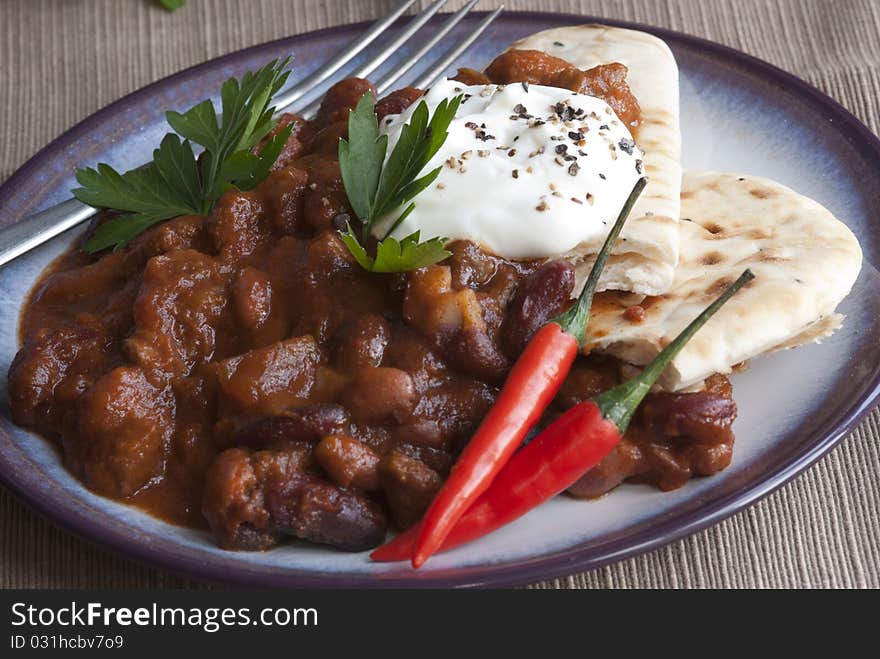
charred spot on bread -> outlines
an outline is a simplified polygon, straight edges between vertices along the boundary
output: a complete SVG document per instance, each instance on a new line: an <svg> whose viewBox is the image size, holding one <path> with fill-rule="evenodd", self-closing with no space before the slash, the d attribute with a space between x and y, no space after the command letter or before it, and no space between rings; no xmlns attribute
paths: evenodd
<svg viewBox="0 0 880 659"><path fill-rule="evenodd" d="M734 281L732 277L721 277L708 287L706 291L706 294L713 299L715 298L727 289Z"/></svg>
<svg viewBox="0 0 880 659"><path fill-rule="evenodd" d="M775 196L775 192L769 189L765 188L756 187L749 190L749 194L754 197L760 199L767 199L773 196Z"/></svg>

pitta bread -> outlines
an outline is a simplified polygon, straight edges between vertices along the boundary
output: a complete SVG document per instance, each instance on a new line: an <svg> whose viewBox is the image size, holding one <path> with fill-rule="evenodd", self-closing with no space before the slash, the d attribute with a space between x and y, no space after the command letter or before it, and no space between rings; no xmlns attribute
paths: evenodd
<svg viewBox="0 0 880 659"><path fill-rule="evenodd" d="M609 292L597 297L591 318L585 350L602 350L635 365L645 365L714 298L745 269L750 267L757 277L712 317L673 361L659 382L661 389L680 390L700 382L713 373L729 373L734 365L772 350L787 348L818 340L839 328L842 317L834 310L852 288L861 267L862 252L853 233L821 205L776 182L761 178L709 172L683 175L680 259L672 289L663 296L646 298L641 304L645 312L642 322L632 322L623 315L634 296Z"/></svg>
<svg viewBox="0 0 880 659"><path fill-rule="evenodd" d="M649 182L633 210L622 235L623 239L604 270L598 289L626 290L651 295L663 294L671 286L678 257L680 186L681 179L678 68L671 50L663 41L644 32L599 25L580 25L542 31L515 43L510 48L540 50L570 62L582 70L617 61L628 67L627 81L642 108L642 120L637 141L645 156L645 167ZM576 266L580 280L585 279L601 244L582 244L566 255Z"/></svg>

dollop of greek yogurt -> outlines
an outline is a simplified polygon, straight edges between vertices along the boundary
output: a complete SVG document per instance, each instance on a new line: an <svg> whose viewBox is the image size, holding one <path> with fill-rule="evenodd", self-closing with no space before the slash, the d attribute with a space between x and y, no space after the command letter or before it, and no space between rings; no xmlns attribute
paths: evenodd
<svg viewBox="0 0 880 659"><path fill-rule="evenodd" d="M440 236L453 240L465 238L500 256L512 259L536 258L564 254L582 243L601 244L643 170L643 156L625 125L602 99L559 88L531 84L485 85L469 86L447 79L437 84L423 97L431 113L442 100L463 94L463 100L449 128L447 140L422 173L441 167L438 178L414 199L415 209L392 233L399 239L419 230L423 239ZM402 125L409 121L418 101L401 114L384 118L379 130L389 135L389 154L399 138ZM393 218L376 225L376 236L383 236Z"/></svg>

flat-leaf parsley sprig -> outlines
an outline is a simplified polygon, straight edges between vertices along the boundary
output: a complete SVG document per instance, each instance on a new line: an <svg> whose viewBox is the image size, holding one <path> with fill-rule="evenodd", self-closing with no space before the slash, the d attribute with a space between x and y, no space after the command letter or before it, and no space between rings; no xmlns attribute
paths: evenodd
<svg viewBox="0 0 880 659"><path fill-rule="evenodd" d="M399 240L389 236L414 209L412 199L435 181L443 167L438 167L424 175L418 176L446 140L448 128L462 100L462 96L442 100L430 118L427 105L422 99L408 122L402 127L399 139L387 159L388 135L380 135L373 96L367 92L350 114L348 140L340 140L339 159L344 186L352 208L361 224L360 241L350 225L340 233L343 241L364 269L375 272L397 272L415 269L443 260L451 254L444 247L447 238L433 237L421 243L418 231ZM404 207L377 244L375 257L371 256L364 246L377 222L400 207Z"/></svg>
<svg viewBox="0 0 880 659"><path fill-rule="evenodd" d="M172 12L180 8L185 4L186 0L159 0L159 3L166 9L170 12Z"/></svg>
<svg viewBox="0 0 880 659"><path fill-rule="evenodd" d="M120 211L125 213L101 224L83 247L90 254L111 247L118 249L152 225L185 214L207 215L216 201L225 191L232 189L250 190L269 174L291 133L293 124L286 126L270 139L255 153L255 148L275 126L274 107L270 107L271 100L289 77L289 58L272 61L257 71L245 73L241 80L230 78L221 87L222 114L218 118L211 100L203 101L184 113L166 112L166 119L177 134L167 133L153 154L153 162L121 174L106 164L76 170L76 178L81 186L72 192L81 201L92 206ZM204 150L197 160L192 143L202 146Z"/></svg>

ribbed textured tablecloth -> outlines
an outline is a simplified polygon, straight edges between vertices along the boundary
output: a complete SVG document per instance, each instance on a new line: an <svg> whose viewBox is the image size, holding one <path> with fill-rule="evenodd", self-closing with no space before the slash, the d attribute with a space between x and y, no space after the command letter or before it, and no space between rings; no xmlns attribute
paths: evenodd
<svg viewBox="0 0 880 659"><path fill-rule="evenodd" d="M39 148L81 119L123 95L181 69L250 45L306 31L379 17L396 2L388 0L190 0L185 8L171 15L150 0L2 0L0 10L0 180L4 180ZM600 569L533 585L537 588L641 587L880 587L880 413L877 409L832 453L794 481L751 508L700 533L647 554ZM841 102L876 133L880 127L880 1L871 0L506 0L507 9L553 11L630 20L670 28L714 40L762 58L803 78ZM129 561L72 536L36 515L5 490L0 489L0 587L197 587L201 584ZM462 6L464 0L449 0L449 11ZM493 8L497 1L480 1L478 8Z"/></svg>

